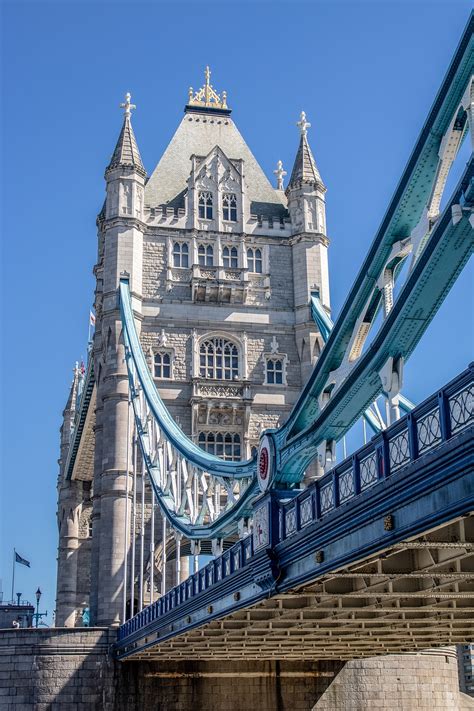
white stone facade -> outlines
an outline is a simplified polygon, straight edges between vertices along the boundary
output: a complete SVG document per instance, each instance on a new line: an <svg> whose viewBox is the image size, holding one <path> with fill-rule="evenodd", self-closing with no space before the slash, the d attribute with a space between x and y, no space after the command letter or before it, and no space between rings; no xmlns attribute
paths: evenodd
<svg viewBox="0 0 474 711"><path fill-rule="evenodd" d="M90 584L89 604L93 624L115 624L121 619L125 531L130 519L131 476L127 394L128 390L117 291L121 273L129 274L135 317L144 351L163 401L187 436L221 457L243 459L250 457L264 428L277 427L286 419L319 353L323 341L311 317L310 296L316 291L329 311L329 283L324 188L303 130L291 179L284 194L280 165L277 188L273 189L234 124L227 108L189 105L177 131L148 182L132 129L128 102L120 138L106 173L106 201L98 219L99 239L98 261L94 269L97 282L95 306L97 319L93 349L95 416L89 418L89 431L94 432L87 459L82 452L69 477L61 468L60 497L68 499L82 479L92 502L90 566L63 595L68 557L65 540L71 541L71 532L60 527L57 615L64 625L77 624L78 616L71 607L84 605L83 586ZM90 502L83 505L80 493L73 537L85 529L84 516L90 517ZM62 457L68 457L67 442Z"/></svg>

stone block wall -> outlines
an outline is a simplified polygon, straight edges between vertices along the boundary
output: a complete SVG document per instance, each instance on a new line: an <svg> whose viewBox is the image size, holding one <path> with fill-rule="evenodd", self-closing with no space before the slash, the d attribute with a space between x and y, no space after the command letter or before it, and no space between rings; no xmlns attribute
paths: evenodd
<svg viewBox="0 0 474 711"><path fill-rule="evenodd" d="M253 708L262 711L364 711L368 709L391 711L457 711L474 708L474 700L459 692L456 658L450 649L428 654L398 655L346 662L331 661L305 662L301 661L247 662L115 662L109 653L115 640L115 630L102 628L0 630L0 711L144 711L248 711Z"/></svg>
<svg viewBox="0 0 474 711"><path fill-rule="evenodd" d="M428 654L389 655L382 657L348 661L311 711L361 710L368 709L388 711L458 711L464 709L474 709L474 700L459 691L457 658L453 648L441 648L437 651L433 650Z"/></svg>
<svg viewBox="0 0 474 711"><path fill-rule="evenodd" d="M109 649L115 638L115 632L106 629L56 628L58 629L1 630L0 635L0 710L5 711L82 711L100 709L106 711L114 709L114 664L109 655Z"/></svg>

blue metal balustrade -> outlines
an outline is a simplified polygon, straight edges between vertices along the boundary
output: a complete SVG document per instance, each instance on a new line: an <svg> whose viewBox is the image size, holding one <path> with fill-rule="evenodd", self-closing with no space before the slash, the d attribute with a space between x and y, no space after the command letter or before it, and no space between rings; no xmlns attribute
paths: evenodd
<svg viewBox="0 0 474 711"><path fill-rule="evenodd" d="M235 610L294 587L330 571L472 511L474 507L474 438L474 364L454 380L303 491L271 491L254 502L254 524L252 533L120 627L117 655L124 658L149 645L155 644Z"/></svg>

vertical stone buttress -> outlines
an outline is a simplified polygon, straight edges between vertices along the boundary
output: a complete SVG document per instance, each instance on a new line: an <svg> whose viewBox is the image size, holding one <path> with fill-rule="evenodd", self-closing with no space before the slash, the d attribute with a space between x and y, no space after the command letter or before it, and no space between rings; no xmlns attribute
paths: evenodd
<svg viewBox="0 0 474 711"><path fill-rule="evenodd" d="M142 298L143 208L145 173L137 147L130 120L131 105L127 99L124 123L117 145L105 175L107 186L105 213L100 225L100 257L96 268L98 325L94 346L94 367L96 376L97 400L96 448L93 503L92 594L93 625L117 625L122 617L126 530L130 528L130 501L128 507L128 521L126 517L127 505L126 501L127 483L131 497L131 427L129 430L128 382L119 306L118 289L121 275L128 273L134 312L140 319Z"/></svg>
<svg viewBox="0 0 474 711"><path fill-rule="evenodd" d="M63 413L63 423L61 429L61 438L58 485L58 509L57 513L59 534L58 555L58 567L55 622L57 627L73 627L76 622L77 598L77 575L79 536L79 522L82 499L82 482L74 481L67 478L66 466L71 434L74 422L80 375L79 369L76 364L69 397Z"/></svg>

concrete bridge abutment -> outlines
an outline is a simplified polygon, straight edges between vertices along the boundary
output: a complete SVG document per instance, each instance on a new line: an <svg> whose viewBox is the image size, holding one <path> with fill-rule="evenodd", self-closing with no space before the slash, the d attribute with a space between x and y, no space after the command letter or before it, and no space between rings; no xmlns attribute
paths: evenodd
<svg viewBox="0 0 474 711"><path fill-rule="evenodd" d="M422 654L396 655L344 662L334 661L217 661L149 662L137 661L117 662L110 656L117 631L107 628L8 629L0 632L0 710L7 711L194 711L320 711L383 709L387 711L453 711L474 708L474 700L459 693L456 657L451 648L446 648Z"/></svg>

